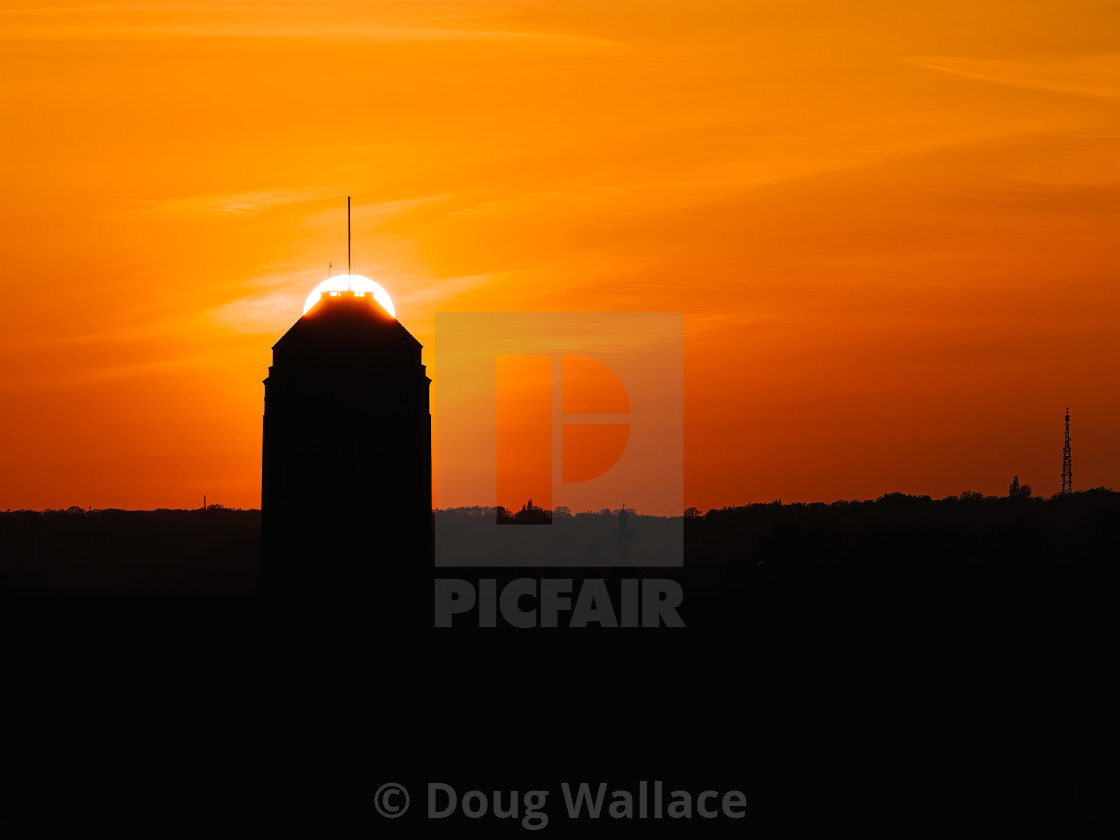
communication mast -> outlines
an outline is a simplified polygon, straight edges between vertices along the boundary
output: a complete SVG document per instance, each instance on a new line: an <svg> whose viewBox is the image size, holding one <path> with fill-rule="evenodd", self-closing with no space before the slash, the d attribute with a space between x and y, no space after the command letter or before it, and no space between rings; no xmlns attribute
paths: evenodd
<svg viewBox="0 0 1120 840"><path fill-rule="evenodd" d="M1071 447L1069 426L1070 420L1068 404L1065 415L1065 436L1064 441L1061 494L1068 494L1072 493L1072 476L1071 453Z"/></svg>

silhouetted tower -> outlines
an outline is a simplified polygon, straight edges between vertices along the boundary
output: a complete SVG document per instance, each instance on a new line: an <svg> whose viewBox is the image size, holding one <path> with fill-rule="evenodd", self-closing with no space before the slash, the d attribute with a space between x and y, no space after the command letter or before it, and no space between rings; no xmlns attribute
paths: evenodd
<svg viewBox="0 0 1120 840"><path fill-rule="evenodd" d="M1063 453L1062 481L1061 494L1067 494L1072 493L1072 476L1071 449L1069 425L1070 421L1069 408L1067 404L1065 416L1065 435Z"/></svg>
<svg viewBox="0 0 1120 840"><path fill-rule="evenodd" d="M616 565L622 567L633 566L630 554L630 544L636 537L636 532L628 528L629 515L623 505L617 517L619 529L610 535L616 542L616 554L617 558Z"/></svg>
<svg viewBox="0 0 1120 840"><path fill-rule="evenodd" d="M432 552L430 380L421 361L421 344L369 294L352 291L326 292L273 346L273 360L265 386L262 479L262 582L265 593L302 600L352 598L365 602L371 614L392 612L430 621Z"/></svg>

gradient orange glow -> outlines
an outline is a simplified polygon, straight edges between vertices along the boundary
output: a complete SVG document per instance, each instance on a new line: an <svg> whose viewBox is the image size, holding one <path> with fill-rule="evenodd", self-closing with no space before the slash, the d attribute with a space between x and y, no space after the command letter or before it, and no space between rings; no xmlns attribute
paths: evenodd
<svg viewBox="0 0 1120 840"><path fill-rule="evenodd" d="M1013 474L1045 496L1059 489L1064 406L1071 404L1075 488L1120 485L1120 227L1120 6L1041 0L930 3L710 0L398 0L394 2L16 2L1 8L0 263L0 508L149 507L259 506L262 394L272 345L299 316L304 298L346 255L346 195L353 196L353 270L381 281L431 364L434 312L453 310L683 311L685 315L685 502L702 508L754 501L871 498L888 491L1004 493ZM472 488L436 486L436 505L467 503Z"/></svg>

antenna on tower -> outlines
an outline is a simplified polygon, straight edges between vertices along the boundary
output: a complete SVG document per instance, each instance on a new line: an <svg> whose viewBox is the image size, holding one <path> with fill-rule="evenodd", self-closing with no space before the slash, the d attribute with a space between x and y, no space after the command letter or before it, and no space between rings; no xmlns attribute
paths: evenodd
<svg viewBox="0 0 1120 840"><path fill-rule="evenodd" d="M1071 447L1069 426L1070 420L1068 403L1065 415L1065 433L1063 453L1062 481L1061 494L1072 494L1072 478Z"/></svg>
<svg viewBox="0 0 1120 840"><path fill-rule="evenodd" d="M351 227L350 198L348 195L347 202L347 207L348 215L347 219L348 225L348 291L351 290L351 282L350 275L352 274L351 263Z"/></svg>

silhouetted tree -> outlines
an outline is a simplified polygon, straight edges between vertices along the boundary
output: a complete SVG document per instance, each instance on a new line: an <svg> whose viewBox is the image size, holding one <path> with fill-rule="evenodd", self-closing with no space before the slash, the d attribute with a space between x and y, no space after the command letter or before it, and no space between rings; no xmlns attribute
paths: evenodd
<svg viewBox="0 0 1120 840"><path fill-rule="evenodd" d="M551 522L552 516L552 511L534 504L530 498L522 507L520 511L514 515L513 520L519 523L542 523Z"/></svg>
<svg viewBox="0 0 1120 840"><path fill-rule="evenodd" d="M1013 477L1009 490L1009 496L1012 498L1029 498L1032 492L1030 485L1020 485L1018 475Z"/></svg>

